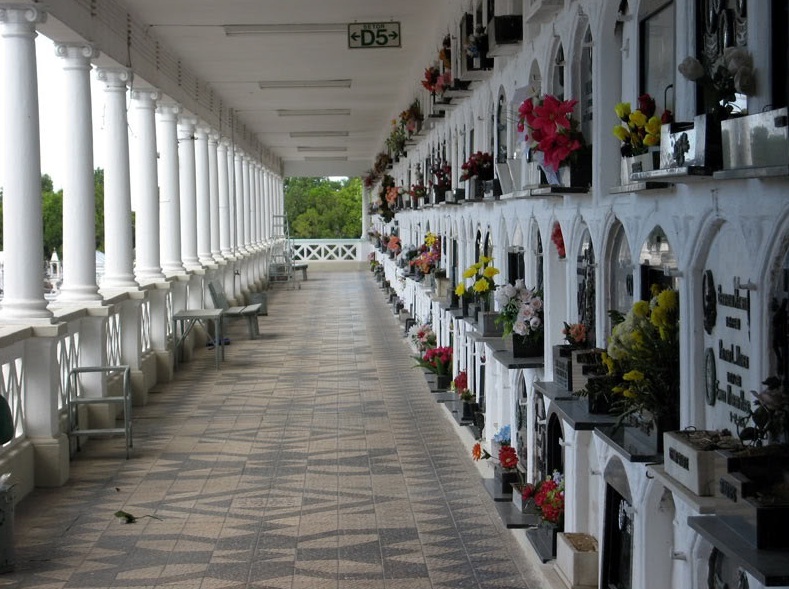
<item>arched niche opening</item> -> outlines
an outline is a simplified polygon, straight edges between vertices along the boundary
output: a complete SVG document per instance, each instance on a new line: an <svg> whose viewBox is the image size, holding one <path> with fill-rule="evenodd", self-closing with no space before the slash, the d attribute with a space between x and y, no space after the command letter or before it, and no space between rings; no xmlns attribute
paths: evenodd
<svg viewBox="0 0 789 589"><path fill-rule="evenodd" d="M634 541L634 532L633 528L634 518L633 499L625 468L620 459L614 456L607 465L604 472L605 488L605 505L603 525L601 587L615 587L619 589L632 589L632 572Z"/></svg>
<svg viewBox="0 0 789 589"><path fill-rule="evenodd" d="M614 310L625 315L633 303L634 287L633 267L630 246L623 225L617 220L611 230L609 236L606 260L607 269L606 273L607 283L605 291L606 299L606 309ZM610 334L612 328L610 318L606 317L606 334Z"/></svg>
<svg viewBox="0 0 789 589"><path fill-rule="evenodd" d="M555 470L564 474L564 461L563 446L564 438L561 420L556 413L551 412L548 419L546 435L545 460L546 471L545 476L550 476Z"/></svg>
<svg viewBox="0 0 789 589"><path fill-rule="evenodd" d="M586 326L588 341L595 341L596 321L596 294L597 290L596 279L596 257L590 233L588 228L584 228L577 252L576 261L577 290L576 299L578 322Z"/></svg>
<svg viewBox="0 0 789 589"><path fill-rule="evenodd" d="M563 45L560 41L556 47L553 56L551 66L551 87L550 92L562 102L565 97L565 57Z"/></svg>
<svg viewBox="0 0 789 589"><path fill-rule="evenodd" d="M531 237L531 250L530 263L526 269L527 279L527 286L532 285L538 290L544 292L545 258L543 240L538 226L536 222L532 224Z"/></svg>
<svg viewBox="0 0 789 589"><path fill-rule="evenodd" d="M677 289L677 260L674 251L667 238L665 233L660 226L656 226L650 233L641 248L639 257L640 265L640 300L650 300L652 287Z"/></svg>

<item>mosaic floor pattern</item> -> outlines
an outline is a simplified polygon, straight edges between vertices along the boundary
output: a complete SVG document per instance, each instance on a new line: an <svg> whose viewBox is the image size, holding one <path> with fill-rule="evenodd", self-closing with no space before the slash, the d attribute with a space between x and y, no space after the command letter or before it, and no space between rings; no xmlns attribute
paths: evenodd
<svg viewBox="0 0 789 589"><path fill-rule="evenodd" d="M299 290L273 290L269 297L269 316L260 318L261 339L248 341L243 324L231 324L231 342L220 371L215 371L213 351L198 350L193 361L180 366L173 382L156 387L145 407L134 408L135 444L131 460L125 461L121 439L93 440L71 462L71 480L61 489L37 489L17 506L15 523L16 571L0 576L0 587L35 589L93 588L264 589L519 589L539 586L540 575L530 567L510 532L504 528L470 458L469 447L432 397L402 338L402 329L369 272L313 272ZM114 515L119 509L139 518L128 525Z"/></svg>

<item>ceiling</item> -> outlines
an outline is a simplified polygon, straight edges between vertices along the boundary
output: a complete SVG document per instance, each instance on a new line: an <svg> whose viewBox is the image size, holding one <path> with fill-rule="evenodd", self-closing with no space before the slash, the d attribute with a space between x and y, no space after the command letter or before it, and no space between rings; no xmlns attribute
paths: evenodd
<svg viewBox="0 0 789 589"><path fill-rule="evenodd" d="M418 92L424 68L434 59L447 26L445 14L451 0L98 0L100 10L107 1L141 22L145 35L167 47L201 82L205 83L263 147L282 162L285 176L359 175L371 167L375 154L382 150L393 118L406 108ZM400 48L349 48L348 23L400 22L401 42ZM228 35L225 25L299 25L334 24L333 31L282 32ZM79 25L77 10L67 8L70 3L90 5L90 0L51 0L51 17L62 23ZM320 82L329 80L348 87L310 88L261 88L260 82ZM98 43L102 52L123 64L123 43ZM285 116L282 111L320 110L321 114ZM83 23L80 34L90 38L90 27ZM322 131L335 136L319 137L304 135ZM93 41L107 37L93 29ZM328 114L334 109L344 114Z"/></svg>

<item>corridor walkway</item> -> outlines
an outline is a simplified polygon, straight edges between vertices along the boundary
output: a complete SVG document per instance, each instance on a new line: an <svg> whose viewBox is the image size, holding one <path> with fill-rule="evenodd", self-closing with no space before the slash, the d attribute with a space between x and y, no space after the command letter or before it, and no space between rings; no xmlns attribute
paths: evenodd
<svg viewBox="0 0 789 589"><path fill-rule="evenodd" d="M462 439L443 407L433 400L420 372L414 369L401 329L370 272L312 272L300 290L271 291L268 317L261 317L261 340L249 341L240 322L231 328L232 341L220 372L214 370L213 351L198 350L194 361L181 367L173 383L160 387L135 414L135 446L131 460L124 460L121 439L95 440L72 461L72 479L63 489L37 490L16 506L16 571L0 576L0 587L51 589L71 588L288 589L428 589L541 587L539 570L532 568L511 531L505 530L470 458L470 438ZM120 509L139 518L136 523L124 524L114 514Z"/></svg>

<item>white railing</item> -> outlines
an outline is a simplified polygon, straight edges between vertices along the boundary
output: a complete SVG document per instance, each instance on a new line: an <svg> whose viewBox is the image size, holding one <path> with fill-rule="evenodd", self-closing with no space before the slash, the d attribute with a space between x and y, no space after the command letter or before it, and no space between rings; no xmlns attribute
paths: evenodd
<svg viewBox="0 0 789 589"><path fill-rule="evenodd" d="M140 310L141 316L140 324L141 336L141 350L144 354L152 350L151 338L151 300L146 300L142 302Z"/></svg>
<svg viewBox="0 0 789 589"><path fill-rule="evenodd" d="M294 261L358 261L363 260L362 245L368 241L359 239L292 239Z"/></svg>
<svg viewBox="0 0 789 589"><path fill-rule="evenodd" d="M119 310L116 310L109 315L108 319L106 335L106 355L108 365L120 365L122 357L121 350L121 318Z"/></svg>
<svg viewBox="0 0 789 589"><path fill-rule="evenodd" d="M80 333L77 331L72 333L70 332L58 341L57 346L57 352L59 377L58 386L58 410L65 410L67 405L67 392L68 376L71 370L78 367L80 364L79 358L80 354Z"/></svg>
<svg viewBox="0 0 789 589"><path fill-rule="evenodd" d="M25 405L24 375L25 365L23 360L25 343L20 341L0 350L0 393L8 403L13 417L14 431L14 437L10 444L24 437L25 431L24 409Z"/></svg>

